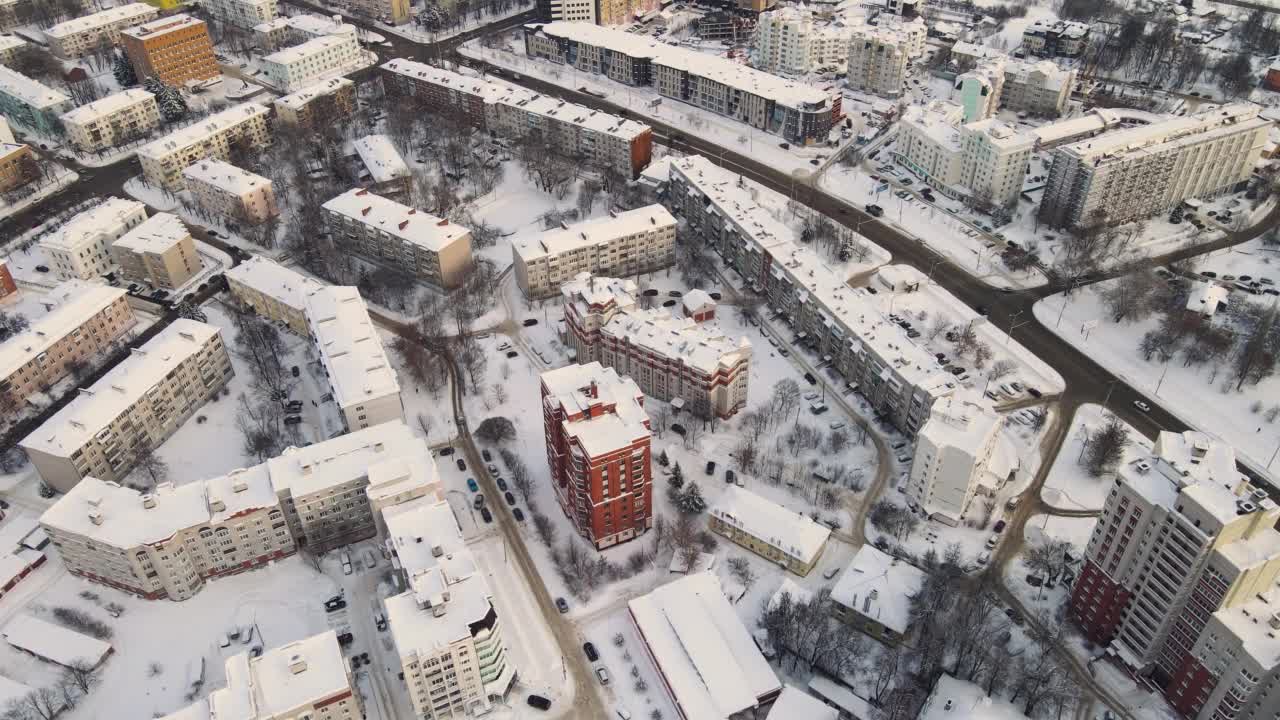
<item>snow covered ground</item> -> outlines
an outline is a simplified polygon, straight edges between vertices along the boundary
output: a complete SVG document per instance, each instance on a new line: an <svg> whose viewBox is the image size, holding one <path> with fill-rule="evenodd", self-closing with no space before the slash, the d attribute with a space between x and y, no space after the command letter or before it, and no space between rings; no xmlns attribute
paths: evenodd
<svg viewBox="0 0 1280 720"><path fill-rule="evenodd" d="M1041 491L1041 500L1050 506L1067 510L1101 510L1107 495L1113 485L1113 475L1108 473L1096 478L1089 475L1080 463L1087 438L1092 433L1099 431L1111 415L1098 405L1086 404L1077 409L1067 436ZM1121 421L1129 430L1130 445L1126 448L1120 464L1127 463L1151 448L1151 443L1139 432Z"/></svg>
<svg viewBox="0 0 1280 720"><path fill-rule="evenodd" d="M401 37L417 43L436 43L477 29L484 26L500 22L531 9L535 3L526 1L516 1L508 10L495 14L484 14L478 17L473 14L467 17L459 25L439 31L426 30L412 23L398 26L377 22L377 27L384 32Z"/></svg>
<svg viewBox="0 0 1280 720"><path fill-rule="evenodd" d="M1264 412L1280 395L1280 377L1273 376L1237 392L1233 374L1229 368L1216 368L1212 365L1184 367L1179 358L1161 364L1158 353L1146 361L1138 350L1139 340L1160 323L1157 315L1135 322L1115 322L1101 297L1107 287L1126 280L1120 279L1090 285L1071 294L1056 294L1035 304L1034 309L1037 320L1146 395L1148 402L1157 403L1197 429L1221 439L1236 448L1237 457L1275 483L1274 469L1269 467L1280 444L1280 426L1268 421Z"/></svg>

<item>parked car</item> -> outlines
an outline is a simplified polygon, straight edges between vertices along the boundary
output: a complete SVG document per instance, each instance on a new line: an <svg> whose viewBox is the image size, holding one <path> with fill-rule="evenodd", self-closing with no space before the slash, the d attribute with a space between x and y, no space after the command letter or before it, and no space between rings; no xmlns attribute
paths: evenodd
<svg viewBox="0 0 1280 720"><path fill-rule="evenodd" d="M812 385L817 385L817 380L810 372L804 373L804 378L808 383Z"/></svg>
<svg viewBox="0 0 1280 720"><path fill-rule="evenodd" d="M594 645L590 642L586 642L583 646L584 653L590 662L595 662L599 660L599 655Z"/></svg>
<svg viewBox="0 0 1280 720"><path fill-rule="evenodd" d="M496 477L495 481L500 491L506 492L508 488L506 481L501 477Z"/></svg>
<svg viewBox="0 0 1280 720"><path fill-rule="evenodd" d="M335 612L344 608L347 606L346 600L341 597L335 597L325 601L325 606L326 612Z"/></svg>
<svg viewBox="0 0 1280 720"><path fill-rule="evenodd" d="M466 466L465 462L461 457L456 460L456 465L460 471L466 471Z"/></svg>
<svg viewBox="0 0 1280 720"><path fill-rule="evenodd" d="M492 462L492 455L488 449L482 449L481 453L482 457L485 462Z"/></svg>
<svg viewBox="0 0 1280 720"><path fill-rule="evenodd" d="M1141 400L1134 400L1133 405L1144 413L1149 412L1151 408L1148 404Z"/></svg>
<svg viewBox="0 0 1280 720"><path fill-rule="evenodd" d="M491 523L493 518L491 513L487 507L480 508L481 517L485 523Z"/></svg>
<svg viewBox="0 0 1280 720"><path fill-rule="evenodd" d="M523 321L522 325L525 327L530 327L534 326L538 324L538 320L535 318L528 318Z"/></svg>
<svg viewBox="0 0 1280 720"><path fill-rule="evenodd" d="M302 418L297 415L290 415L285 417L284 422L287 425L293 425L298 424L302 422Z"/></svg>
<svg viewBox="0 0 1280 720"><path fill-rule="evenodd" d="M483 507L485 503L485 498L483 494L478 494L474 497L473 504L476 509L479 509Z"/></svg>
<svg viewBox="0 0 1280 720"><path fill-rule="evenodd" d="M519 522L523 522L525 518L523 511L519 507L515 507L512 511L514 519Z"/></svg>
<svg viewBox="0 0 1280 720"><path fill-rule="evenodd" d="M545 711L549 709L551 705L551 701L544 697L536 694L531 694L527 700L527 704L530 706L540 710Z"/></svg>
<svg viewBox="0 0 1280 720"><path fill-rule="evenodd" d="M716 467L716 463L713 461L707 461L705 469L705 474L709 476L714 474Z"/></svg>
<svg viewBox="0 0 1280 720"><path fill-rule="evenodd" d="M569 608L567 601L562 597L557 597L555 600L555 604L559 612L563 614L568 612Z"/></svg>
<svg viewBox="0 0 1280 720"><path fill-rule="evenodd" d="M443 456L448 456L454 454L454 449L451 447L446 447L438 450L438 455Z"/></svg>
<svg viewBox="0 0 1280 720"><path fill-rule="evenodd" d="M996 533L1000 533L1004 530L1007 525L1006 521L1000 520L994 525L993 530Z"/></svg>
<svg viewBox="0 0 1280 720"><path fill-rule="evenodd" d="M477 483L474 478L467 478L467 486L471 492L478 492L479 488Z"/></svg>
<svg viewBox="0 0 1280 720"><path fill-rule="evenodd" d="M608 685L610 681L610 678L606 668L601 667L596 669L596 674L599 680L602 685Z"/></svg>
<svg viewBox="0 0 1280 720"><path fill-rule="evenodd" d="M515 506L516 502L514 495L510 492L504 492L504 498L509 506Z"/></svg>
<svg viewBox="0 0 1280 720"><path fill-rule="evenodd" d="M873 204L868 204L866 208L867 213L873 217L881 217L883 214L883 210L880 206Z"/></svg>

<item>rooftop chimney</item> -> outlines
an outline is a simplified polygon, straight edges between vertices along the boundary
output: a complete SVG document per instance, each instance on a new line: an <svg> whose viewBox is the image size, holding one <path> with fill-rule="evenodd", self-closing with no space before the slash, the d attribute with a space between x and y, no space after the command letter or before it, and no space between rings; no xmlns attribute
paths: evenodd
<svg viewBox="0 0 1280 720"><path fill-rule="evenodd" d="M156 499L154 495L150 494L145 494L141 496L142 504L145 509L152 509L156 507Z"/></svg>
<svg viewBox="0 0 1280 720"><path fill-rule="evenodd" d="M307 664L305 659L299 652L299 654L290 655L288 667L291 673L295 675L302 673L307 669Z"/></svg>

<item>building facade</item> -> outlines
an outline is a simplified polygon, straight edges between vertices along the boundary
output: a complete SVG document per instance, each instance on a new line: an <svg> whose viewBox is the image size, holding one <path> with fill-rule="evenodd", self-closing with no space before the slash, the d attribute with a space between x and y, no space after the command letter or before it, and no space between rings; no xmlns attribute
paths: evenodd
<svg viewBox="0 0 1280 720"><path fill-rule="evenodd" d="M59 278L89 280L102 276L111 271L114 261L110 253L111 244L146 220L146 207L141 202L109 197L97 205L76 215L39 243L45 254L50 268Z"/></svg>
<svg viewBox="0 0 1280 720"><path fill-rule="evenodd" d="M304 337L310 337L311 331L305 312L305 298L312 291L323 287L320 283L263 256L256 255L225 272L229 290L235 298L263 317L283 324L295 333Z"/></svg>
<svg viewBox="0 0 1280 720"><path fill-rule="evenodd" d="M1068 57L1079 57L1087 47L1091 28L1087 23L1058 20L1050 21L1036 20L1023 31L1021 47L1031 54L1049 57L1057 56Z"/></svg>
<svg viewBox="0 0 1280 720"><path fill-rule="evenodd" d="M708 524L710 529L739 545L799 576L807 576L818 562L831 531L802 513L793 512L756 494L730 484L710 510Z"/></svg>
<svg viewBox="0 0 1280 720"><path fill-rule="evenodd" d="M886 644L898 644L909 642L911 627L910 609L914 598L924 585L927 576L923 571L905 561L884 553L873 545L867 544L859 548L832 588L830 597L833 603L833 613L838 619L855 627L864 633Z"/></svg>
<svg viewBox="0 0 1280 720"><path fill-rule="evenodd" d="M931 518L952 526L959 525L977 491L998 443L1003 420L986 398L974 391L962 389L933 403L928 420L920 429L905 493Z"/></svg>
<svg viewBox="0 0 1280 720"><path fill-rule="evenodd" d="M309 292L304 299L304 312L335 402L349 432L404 418L404 409L396 374L387 357L380 338L370 319L367 306L356 288L347 286L325 286Z"/></svg>
<svg viewBox="0 0 1280 720"><path fill-rule="evenodd" d="M640 309L636 303L637 287L633 281L581 274L561 287L567 345L574 350L578 364L597 362L635 380L644 393L688 411L696 416L729 418L746 405L751 354L751 346L744 336L737 341L690 318L676 318L664 309Z"/></svg>
<svg viewBox="0 0 1280 720"><path fill-rule="evenodd" d="M15 35L9 34L0 34L0 65L10 65L17 56L28 43Z"/></svg>
<svg viewBox="0 0 1280 720"><path fill-rule="evenodd" d="M75 59L118 44L120 31L155 19L158 14L157 9L145 3L133 2L62 22L43 31L50 50L55 56L64 59Z"/></svg>
<svg viewBox="0 0 1280 720"><path fill-rule="evenodd" d="M347 78L336 78L314 84L298 91L277 99L273 103L277 121L287 126L291 126L314 132L330 125L334 119L349 116L356 108L355 84Z"/></svg>
<svg viewBox="0 0 1280 720"><path fill-rule="evenodd" d="M251 102L235 106L205 118L198 123L185 127L149 143L138 150L138 156L146 181L174 193L185 189L184 170L199 161L207 159L228 160L233 144L251 150L264 148L271 142L270 108Z"/></svg>
<svg viewBox="0 0 1280 720"><path fill-rule="evenodd" d="M111 254L126 280L148 284L154 287L172 291L183 286L202 269L202 262L190 233L183 221L175 215L162 212L152 216L114 242L111 247Z"/></svg>
<svg viewBox="0 0 1280 720"><path fill-rule="evenodd" d="M408 60L395 59L381 66L386 92L398 98L410 98L430 111L451 113L464 118L472 125L517 140L536 130L547 144L566 155L583 156L595 164L608 167L626 177L636 177L650 162L652 155L652 131L647 125L566 102L521 88L489 80L467 76Z"/></svg>
<svg viewBox="0 0 1280 720"><path fill-rule="evenodd" d="M637 537L651 528L653 509L649 420L643 405L645 397L636 383L597 362L546 371L541 375L541 393L547 454L552 484L561 508L580 534L599 550Z"/></svg>
<svg viewBox="0 0 1280 720"><path fill-rule="evenodd" d="M300 14L287 17L278 17L254 26L255 45L265 53L272 53L286 46L301 44L313 39L345 31L348 26L343 21L341 15L327 17L310 14Z"/></svg>
<svg viewBox="0 0 1280 720"><path fill-rule="evenodd" d="M191 84L204 84L221 78L221 71L216 60L206 23L183 13L155 20L120 31L120 41L139 81L154 77L171 87L183 88Z"/></svg>
<svg viewBox="0 0 1280 720"><path fill-rule="evenodd" d="M264 80L279 91L286 93L292 93L338 75L351 71L360 65L364 56L357 40L355 26L344 25L340 31L310 40L295 46L284 48L262 58L261 64Z"/></svg>
<svg viewBox="0 0 1280 720"><path fill-rule="evenodd" d="M48 313L34 322L31 327L0 344L0 393L15 405L24 405L32 394L51 388L81 364L87 364L95 355L108 349L134 327L136 319L123 289L71 280L58 285L47 297L56 304ZM0 298L17 291L5 267L0 264Z"/></svg>
<svg viewBox="0 0 1280 720"><path fill-rule="evenodd" d="M70 97L59 91L50 88L7 67L0 65L0 113L10 123L20 125L42 134L57 136L61 131L61 116L74 108L74 103Z"/></svg>
<svg viewBox="0 0 1280 720"><path fill-rule="evenodd" d="M896 160L927 183L947 195L984 209L1006 210L1016 205L1036 142L1035 135L1019 131L994 118L960 124L966 112L962 106L946 101L936 101L927 106L907 107L899 124L899 138L892 152Z"/></svg>
<svg viewBox="0 0 1280 720"><path fill-rule="evenodd" d="M110 481L122 481L136 465L138 449L158 448L179 426L225 386L234 373L218 327L181 318L172 323L22 440L19 445L25 450L44 482L59 492L67 492L87 475Z"/></svg>
<svg viewBox="0 0 1280 720"><path fill-rule="evenodd" d="M365 190L355 188L326 202L322 207L335 243L353 252L373 259L392 263L415 277L440 287L451 288L459 286L463 282L473 263L471 234L468 229Z"/></svg>
<svg viewBox="0 0 1280 720"><path fill-rule="evenodd" d="M0 142L0 192L6 192L30 183L40 176L39 160L29 145L22 143L10 143Z"/></svg>
<svg viewBox="0 0 1280 720"><path fill-rule="evenodd" d="M249 29L275 18L278 12L277 0L204 0L202 7L213 17L223 22L245 29Z"/></svg>
<svg viewBox="0 0 1280 720"><path fill-rule="evenodd" d="M196 205L214 214L251 225L256 225L280 214L272 182L268 179L220 160L210 159L194 163L183 171L184 183Z"/></svg>
<svg viewBox="0 0 1280 720"><path fill-rule="evenodd" d="M910 47L909 40L905 35L887 27L861 25L853 28L848 50L847 67L847 84L852 89L887 98L896 98L901 94L905 80Z"/></svg>
<svg viewBox="0 0 1280 720"><path fill-rule="evenodd" d="M1039 210L1041 221L1055 227L1079 228L1098 224L1115 225L1169 210L1188 198L1205 198L1226 192L1248 179L1265 145L1270 121L1258 116L1259 107L1250 103L1234 103L1137 127L1108 132L1093 138L1056 148Z"/></svg>
<svg viewBox="0 0 1280 720"><path fill-rule="evenodd" d="M17 295L19 291L9 270L6 258L0 258L0 301L11 296Z"/></svg>
<svg viewBox="0 0 1280 720"><path fill-rule="evenodd" d="M68 141L80 151L85 153L100 152L144 137L160 125L160 115L154 94L134 87L81 106L62 116L62 123L66 131Z"/></svg>
<svg viewBox="0 0 1280 720"><path fill-rule="evenodd" d="M676 220L662 205L651 205L624 212L611 212L609 216L545 232L540 238L513 242L513 261L517 283L527 298L553 297L562 285L583 272L611 276L631 276L664 268L674 262Z"/></svg>
<svg viewBox="0 0 1280 720"><path fill-rule="evenodd" d="M844 67L848 58L848 45L853 29L824 23L815 17L812 10L798 8L783 8L760 13L753 38L752 66L773 73L803 74L823 69L835 70Z"/></svg>

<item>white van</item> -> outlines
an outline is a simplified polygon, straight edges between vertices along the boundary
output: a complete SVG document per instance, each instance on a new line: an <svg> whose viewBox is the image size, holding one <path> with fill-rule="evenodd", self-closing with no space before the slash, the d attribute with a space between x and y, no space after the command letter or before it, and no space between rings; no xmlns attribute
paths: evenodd
<svg viewBox="0 0 1280 720"><path fill-rule="evenodd" d="M343 562L343 571L344 575L350 575L354 572L350 562Z"/></svg>

